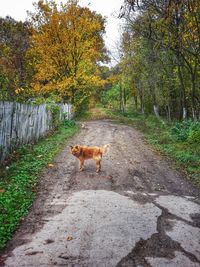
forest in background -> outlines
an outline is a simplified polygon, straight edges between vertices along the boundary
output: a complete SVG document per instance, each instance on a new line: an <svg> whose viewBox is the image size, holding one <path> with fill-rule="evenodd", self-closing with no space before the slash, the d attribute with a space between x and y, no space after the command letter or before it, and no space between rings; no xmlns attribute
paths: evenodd
<svg viewBox="0 0 200 267"><path fill-rule="evenodd" d="M174 119L183 120L191 118L195 121L200 118L200 2L197 0L175 0L171 1L143 0L125 0L119 15L122 21L122 31L121 40L118 46L119 62L118 66L120 78L118 85L106 96L112 98L118 91L118 99L120 102L120 110L126 111L127 107L127 101L132 97L134 101L135 110L148 114L153 112L158 118L162 116L170 120Z"/></svg>

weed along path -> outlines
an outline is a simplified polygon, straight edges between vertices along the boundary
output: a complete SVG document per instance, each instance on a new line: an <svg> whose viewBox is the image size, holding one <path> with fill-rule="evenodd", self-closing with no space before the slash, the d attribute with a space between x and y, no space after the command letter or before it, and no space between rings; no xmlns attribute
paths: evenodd
<svg viewBox="0 0 200 267"><path fill-rule="evenodd" d="M108 266L142 266L146 267L165 266L195 267L200 266L200 218L199 191L186 179L170 167L168 163L164 160L147 145L139 132L128 126L117 124L107 120L86 122L79 135L72 139L70 144L63 144L63 151L56 157L52 167L47 169L42 175L36 198L28 216L24 220L5 250L1 256L1 265L13 267L28 266L26 267L71 266L103 267ZM69 145L79 144L100 146L108 143L112 145L110 150L104 157L102 163L102 170L99 174L95 173L95 164L90 160L86 161L84 172L79 172L78 160L69 153Z"/></svg>

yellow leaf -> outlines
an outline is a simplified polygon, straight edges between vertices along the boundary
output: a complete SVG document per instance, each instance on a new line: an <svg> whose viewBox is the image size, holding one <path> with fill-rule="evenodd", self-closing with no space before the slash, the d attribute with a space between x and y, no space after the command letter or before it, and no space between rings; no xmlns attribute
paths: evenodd
<svg viewBox="0 0 200 267"><path fill-rule="evenodd" d="M68 236L67 239L67 241L71 241L73 239L72 236Z"/></svg>
<svg viewBox="0 0 200 267"><path fill-rule="evenodd" d="M53 167L55 165L52 164L48 164L48 167Z"/></svg>

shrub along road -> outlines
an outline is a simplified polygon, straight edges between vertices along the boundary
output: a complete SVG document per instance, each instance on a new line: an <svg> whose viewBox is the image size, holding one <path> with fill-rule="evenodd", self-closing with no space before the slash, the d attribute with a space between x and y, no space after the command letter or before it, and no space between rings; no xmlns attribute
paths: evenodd
<svg viewBox="0 0 200 267"><path fill-rule="evenodd" d="M52 167L44 171L41 177L37 195L29 214L25 219L1 256L1 265L8 266L104 266L174 266L187 267L200 266L200 192L185 178L170 167L168 162L164 160L147 145L139 132L128 126L114 123L108 120L92 121L84 123L81 133L71 140L70 144L63 144L63 151L56 157ZM78 160L69 153L69 145L79 144L100 146L108 143L112 144L110 150L104 157L102 163L102 170L99 174L95 174L95 163L87 160L84 172L79 172Z"/></svg>

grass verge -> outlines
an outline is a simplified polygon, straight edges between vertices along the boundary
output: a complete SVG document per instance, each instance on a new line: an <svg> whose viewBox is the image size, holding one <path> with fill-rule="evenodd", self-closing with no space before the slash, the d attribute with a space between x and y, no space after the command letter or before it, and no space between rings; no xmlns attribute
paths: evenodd
<svg viewBox="0 0 200 267"><path fill-rule="evenodd" d="M7 242L11 238L14 231L28 211L33 201L39 176L42 170L46 167L51 167L52 161L55 156L63 147L64 142L78 132L79 127L74 124L76 123L65 121L53 135L43 138L36 144L31 144L23 146L18 149L13 153L11 163L10 165L0 169L1 176L0 179L0 249L4 248Z"/></svg>

